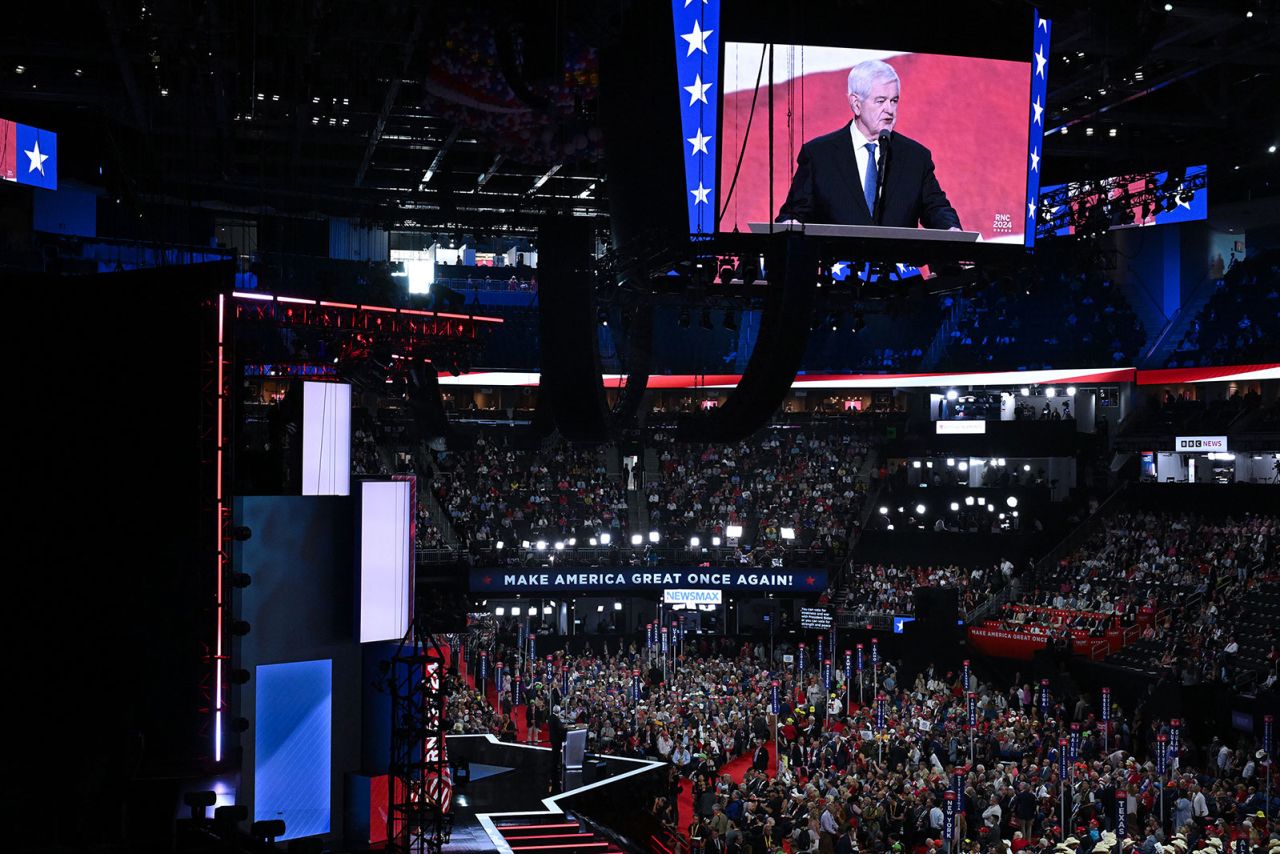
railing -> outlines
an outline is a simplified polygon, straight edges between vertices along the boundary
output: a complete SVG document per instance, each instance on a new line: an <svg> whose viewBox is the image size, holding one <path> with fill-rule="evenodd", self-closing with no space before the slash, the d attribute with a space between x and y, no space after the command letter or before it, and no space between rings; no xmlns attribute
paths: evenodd
<svg viewBox="0 0 1280 854"><path fill-rule="evenodd" d="M1120 643L1116 650L1111 650L1109 641L1097 641L1090 646L1090 659L1096 661L1101 659L1130 645L1139 639L1143 629L1137 624L1122 628ZM1183 612L1183 616L1203 600L1203 595L1194 593L1186 602L1178 606L1169 606L1153 614L1152 625L1159 625L1165 622L1179 607Z"/></svg>

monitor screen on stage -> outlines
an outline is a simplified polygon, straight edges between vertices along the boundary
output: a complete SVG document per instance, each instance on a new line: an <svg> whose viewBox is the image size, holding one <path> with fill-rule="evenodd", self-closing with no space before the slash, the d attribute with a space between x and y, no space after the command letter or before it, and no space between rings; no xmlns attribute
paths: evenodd
<svg viewBox="0 0 1280 854"><path fill-rule="evenodd" d="M759 43L725 42L720 113L718 200L719 230L747 232L751 222L786 221L977 231L982 241L1023 245L1028 221L1029 176L1038 170L1039 152L1028 146L1033 132L1043 128L1043 102L1032 107L1033 62L822 45L773 45L771 76L768 46Z"/></svg>

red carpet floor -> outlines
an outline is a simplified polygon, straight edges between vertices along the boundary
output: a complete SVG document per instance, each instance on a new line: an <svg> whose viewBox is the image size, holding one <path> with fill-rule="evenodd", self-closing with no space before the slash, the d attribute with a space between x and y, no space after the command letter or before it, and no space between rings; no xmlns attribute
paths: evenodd
<svg viewBox="0 0 1280 854"><path fill-rule="evenodd" d="M691 782L686 779L681 780L677 804L678 826L682 835L687 836L688 827L693 822L693 807ZM726 763L721 770L721 774L729 774L734 783L741 783L747 770L752 766L753 754L749 752ZM777 769L776 758L773 742L769 741L765 744L769 755L768 773L770 777L775 776Z"/></svg>

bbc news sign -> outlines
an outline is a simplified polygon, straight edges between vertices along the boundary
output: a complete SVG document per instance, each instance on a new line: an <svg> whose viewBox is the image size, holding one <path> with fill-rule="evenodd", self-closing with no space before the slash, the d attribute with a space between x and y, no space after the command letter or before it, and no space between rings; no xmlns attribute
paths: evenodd
<svg viewBox="0 0 1280 854"><path fill-rule="evenodd" d="M702 604L719 605L723 604L723 592L718 589L663 589L663 600L665 604Z"/></svg>
<svg viewBox="0 0 1280 854"><path fill-rule="evenodd" d="M1226 436L1194 436L1182 437L1175 437L1175 451L1180 452L1226 452L1228 448L1228 440Z"/></svg>

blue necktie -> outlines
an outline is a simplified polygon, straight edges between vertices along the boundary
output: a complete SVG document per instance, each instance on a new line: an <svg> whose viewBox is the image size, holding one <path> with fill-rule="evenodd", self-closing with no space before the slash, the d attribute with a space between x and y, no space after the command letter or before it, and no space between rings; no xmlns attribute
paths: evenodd
<svg viewBox="0 0 1280 854"><path fill-rule="evenodd" d="M876 162L876 144L868 142L865 146L869 153L869 159L864 186L864 193L868 209L874 225L875 211L876 187L878 179L878 170Z"/></svg>

